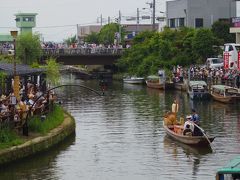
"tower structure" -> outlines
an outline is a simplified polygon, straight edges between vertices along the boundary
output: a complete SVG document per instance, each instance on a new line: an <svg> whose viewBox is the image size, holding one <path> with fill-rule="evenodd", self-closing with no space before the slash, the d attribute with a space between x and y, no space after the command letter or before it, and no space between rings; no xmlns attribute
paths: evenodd
<svg viewBox="0 0 240 180"><path fill-rule="evenodd" d="M36 25L36 17L37 13L17 13L16 15L15 13L16 19L15 18L16 22L16 25L19 29L20 27L20 32L23 33L28 32L32 33L32 27L33 29Z"/></svg>

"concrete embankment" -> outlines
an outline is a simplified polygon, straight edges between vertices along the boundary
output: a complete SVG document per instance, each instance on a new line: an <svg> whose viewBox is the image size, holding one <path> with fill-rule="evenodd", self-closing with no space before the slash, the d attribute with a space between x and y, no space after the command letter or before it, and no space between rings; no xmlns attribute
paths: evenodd
<svg viewBox="0 0 240 180"><path fill-rule="evenodd" d="M37 153L39 152L48 150L48 149L62 141L67 137L75 133L75 121L69 114L65 113L64 118L64 120L62 124L49 132L48 134L36 137L31 139L20 145L11 147L0 151L0 165L6 163L20 159Z"/></svg>

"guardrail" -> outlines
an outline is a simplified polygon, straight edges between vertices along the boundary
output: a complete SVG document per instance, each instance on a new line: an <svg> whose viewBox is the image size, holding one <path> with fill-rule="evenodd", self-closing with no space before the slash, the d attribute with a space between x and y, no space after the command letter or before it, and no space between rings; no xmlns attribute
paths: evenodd
<svg viewBox="0 0 240 180"><path fill-rule="evenodd" d="M43 48L42 51L43 51L43 55L50 56L54 56L67 55L71 56L72 55L108 55L110 56L115 55L122 55L125 49L121 48ZM9 49L7 49L3 48L5 49L0 49L0 54L4 54L5 55L9 54Z"/></svg>
<svg viewBox="0 0 240 180"><path fill-rule="evenodd" d="M69 55L69 56L74 55L108 55L112 56L113 55L122 55L122 54L124 51L124 49L120 48L66 48L60 49L50 48L47 48L43 49L43 55L52 56Z"/></svg>

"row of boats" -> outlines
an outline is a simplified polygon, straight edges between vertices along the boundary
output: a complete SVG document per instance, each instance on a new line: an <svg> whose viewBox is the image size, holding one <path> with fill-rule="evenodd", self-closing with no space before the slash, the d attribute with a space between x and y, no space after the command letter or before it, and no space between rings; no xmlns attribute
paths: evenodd
<svg viewBox="0 0 240 180"><path fill-rule="evenodd" d="M218 85L211 85L211 87L208 86L205 81L189 81L188 86L188 93L191 99L207 99L211 96L214 100L224 103L231 103L235 102L240 99L240 89L233 87L225 85L220 84Z"/></svg>
<svg viewBox="0 0 240 180"><path fill-rule="evenodd" d="M211 85L210 89L209 87L205 81L190 80L189 79L187 83L179 83L167 82L162 78L158 76L148 76L146 79L141 77L134 77L124 78L123 81L124 83L135 84L142 84L146 83L147 87L161 90L174 89L185 91L187 91L188 94L191 99L207 99L212 96L214 100L216 100L225 103L232 103L239 99L240 99L240 89L233 87L225 85Z"/></svg>
<svg viewBox="0 0 240 180"><path fill-rule="evenodd" d="M146 83L147 87L152 88L165 90L167 89L174 88L180 90L185 90L188 94L191 99L201 99L208 98L211 96L214 98L212 99L225 103L235 102L233 101L240 99L240 93L239 89L232 87L224 85L212 85L210 91L206 82L204 81L189 81L186 84L182 83L166 83L161 77L157 76L149 76L146 80L143 78L137 77L123 78L124 83L137 84L141 84ZM215 137L207 134L204 131L201 127L199 127L203 134L198 136L190 136L183 133L184 129L183 125L177 124L167 124L164 119L163 123L163 127L167 135L171 138L190 147L211 147L211 143L214 141ZM218 170L216 174L216 180L240 178L240 157L237 157L229 162L226 166ZM168 116L164 117L168 119Z"/></svg>

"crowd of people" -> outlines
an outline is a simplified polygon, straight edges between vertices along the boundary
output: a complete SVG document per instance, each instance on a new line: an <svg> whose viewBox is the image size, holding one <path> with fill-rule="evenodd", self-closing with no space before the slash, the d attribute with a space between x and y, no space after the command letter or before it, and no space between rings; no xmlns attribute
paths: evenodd
<svg viewBox="0 0 240 180"><path fill-rule="evenodd" d="M177 66L177 68L174 68L173 71L173 82L183 82L184 79L198 80L202 80L206 82L208 83L206 84L221 84L228 85L234 87L240 88L240 71L238 70L232 69L216 68L215 69L204 67L193 65L189 67L191 68L184 68L180 66Z"/></svg>
<svg viewBox="0 0 240 180"><path fill-rule="evenodd" d="M20 96L18 97L15 96L13 91L9 92L11 93L7 95L2 94L0 98L0 122L1 127L5 127L6 126L11 128L15 128L22 127L27 117L35 115L42 115L52 109L53 103L53 102L56 98L53 91L47 94L43 94L43 93L40 86L28 80L26 87L22 84L20 85L21 87L20 92Z"/></svg>
<svg viewBox="0 0 240 180"><path fill-rule="evenodd" d="M7 43L0 43L0 54L7 54L8 52L8 50L14 49L14 47L13 43L5 42Z"/></svg>

